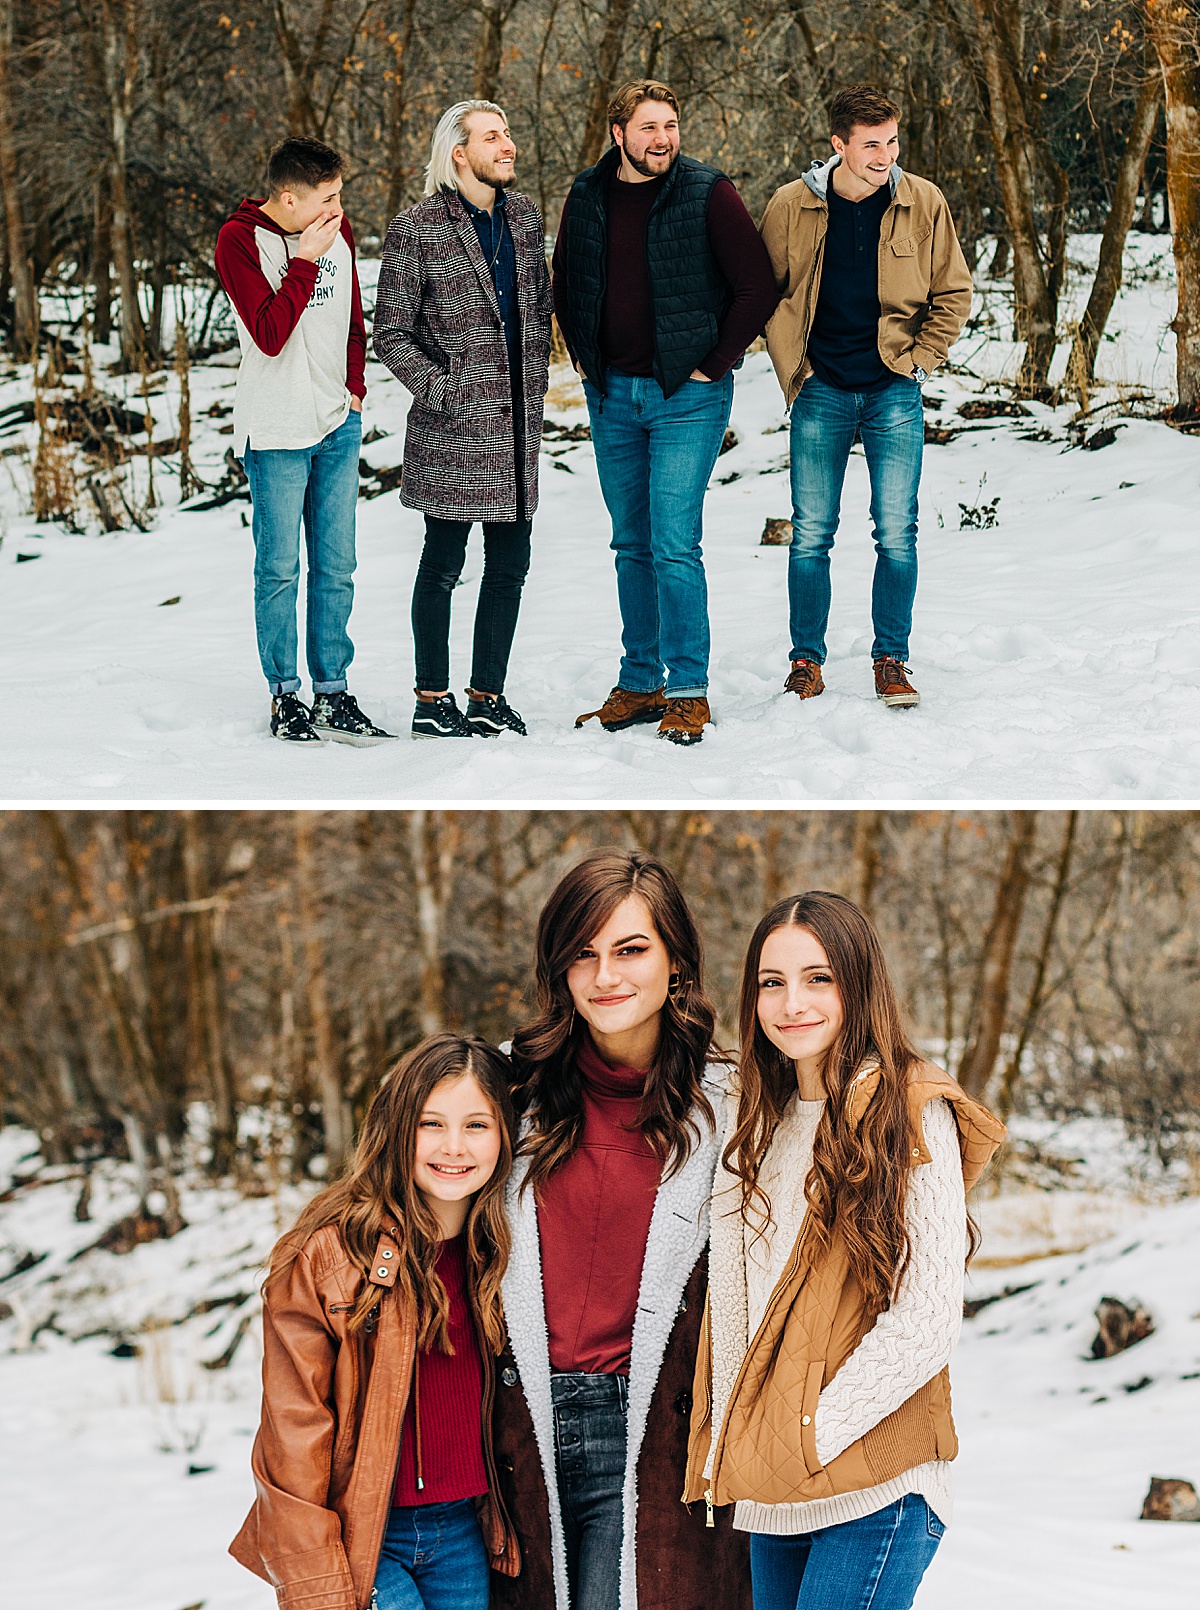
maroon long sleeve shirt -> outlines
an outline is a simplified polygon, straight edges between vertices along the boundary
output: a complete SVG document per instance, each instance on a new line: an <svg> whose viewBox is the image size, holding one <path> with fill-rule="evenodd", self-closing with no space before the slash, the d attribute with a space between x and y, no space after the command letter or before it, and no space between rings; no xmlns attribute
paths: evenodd
<svg viewBox="0 0 1200 1610"><path fill-rule="evenodd" d="M645 249L646 224L666 177L630 184L614 176L607 189L606 291L601 316L601 343L607 364L623 372L648 377L653 374L654 331L652 298ZM733 298L719 329L716 344L697 366L711 380L720 380L761 332L779 300L769 256L751 217L731 181L721 178L710 194L706 223L708 244ZM568 200L564 205L552 263L555 313L569 349L573 347L566 304L565 258Z"/></svg>

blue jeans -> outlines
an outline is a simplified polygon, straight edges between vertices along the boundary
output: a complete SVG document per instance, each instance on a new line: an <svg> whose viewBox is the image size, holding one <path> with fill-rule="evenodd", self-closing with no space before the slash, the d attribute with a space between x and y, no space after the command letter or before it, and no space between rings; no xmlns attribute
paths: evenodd
<svg viewBox="0 0 1200 1610"><path fill-rule="evenodd" d="M856 429L860 433L870 476L872 517L877 555L872 589L873 659L885 656L906 660L917 579L916 551L919 485L923 453L924 428L920 386L901 375L877 392L858 394L830 386L813 374L806 380L791 409L790 445L793 536L790 548L788 576L792 660L807 659L822 664L826 657L825 635L830 605L830 552L838 526L844 476Z"/></svg>
<svg viewBox="0 0 1200 1610"><path fill-rule="evenodd" d="M490 1578L489 1562L474 1502L468 1498L455 1502L392 1508L376 1572L371 1610L487 1610Z"/></svg>
<svg viewBox="0 0 1200 1610"><path fill-rule="evenodd" d="M656 380L608 369L604 398L589 381L584 383L601 490L612 521L623 651L617 685L633 692L653 692L665 684L668 697L703 696L707 690L710 645L706 580L702 557L702 516L704 495L727 428L733 397L733 372L714 384L688 380L667 400Z"/></svg>
<svg viewBox="0 0 1200 1610"><path fill-rule="evenodd" d="M791 1535L750 1534L753 1610L908 1610L944 1532L944 1525L921 1495L910 1494L874 1514L807 1533Z"/></svg>
<svg viewBox="0 0 1200 1610"><path fill-rule="evenodd" d="M299 578L299 534L303 523L308 557L307 629L307 662L315 693L343 691L354 648L346 630L353 600L353 575L355 567L355 526L362 427L360 412L351 408L344 422L311 448L292 450L258 450L247 447L243 458L253 503L253 534L255 545L254 601L260 663L273 695L298 691L296 610Z"/></svg>
<svg viewBox="0 0 1200 1610"><path fill-rule="evenodd" d="M571 1610L617 1610L623 1529L622 1493L626 1460L628 1383L624 1375L563 1373L552 1375L557 1484L565 1535Z"/></svg>

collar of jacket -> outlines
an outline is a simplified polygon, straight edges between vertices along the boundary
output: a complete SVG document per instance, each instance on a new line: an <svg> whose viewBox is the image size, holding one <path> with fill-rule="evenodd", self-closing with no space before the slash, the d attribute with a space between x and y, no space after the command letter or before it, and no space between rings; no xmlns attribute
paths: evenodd
<svg viewBox="0 0 1200 1610"><path fill-rule="evenodd" d="M842 158L836 154L825 163L815 158L809 170L802 175L804 185L815 199L810 201L807 195L801 198L804 205L828 207L828 190L833 169L841 163ZM905 206L912 204L912 192L906 176L898 163L893 163L888 180L892 200L896 205Z"/></svg>
<svg viewBox="0 0 1200 1610"><path fill-rule="evenodd" d="M440 193L468 258L478 278L483 295L489 304L498 322L502 322L497 295L490 271L484 258L477 233L465 200L457 189L442 185ZM512 225L511 218L509 222L511 233ZM514 251L517 246L514 237ZM518 282L520 277L518 264Z"/></svg>
<svg viewBox="0 0 1200 1610"><path fill-rule="evenodd" d="M718 1136L696 1113L701 1138L682 1167L658 1186L642 1271L632 1339L628 1397L628 1436L623 1491L623 1534L620 1571L619 1610L637 1610L636 1526L637 1506L636 1471L654 1388L687 1281L709 1238L709 1197L718 1158ZM507 1184L507 1209L512 1232L512 1249L503 1285L503 1301L511 1345L533 1424L549 1501L552 1556L557 1610L568 1610L569 1598L564 1531L557 1489L551 1381L536 1206L532 1192L520 1193L528 1162L522 1158L514 1168ZM721 1064L708 1064L701 1081L716 1111L728 1087L728 1072Z"/></svg>

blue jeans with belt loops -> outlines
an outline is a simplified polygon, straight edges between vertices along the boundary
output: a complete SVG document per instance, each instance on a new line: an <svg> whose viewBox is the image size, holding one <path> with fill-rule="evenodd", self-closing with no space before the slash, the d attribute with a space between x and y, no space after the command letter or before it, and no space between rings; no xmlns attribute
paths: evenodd
<svg viewBox="0 0 1200 1610"><path fill-rule="evenodd" d="M751 1567L754 1610L910 1610L921 1580L945 1532L943 1523L921 1495L911 1493L875 1513L810 1532L790 1535L751 1533Z"/></svg>
<svg viewBox="0 0 1200 1610"><path fill-rule="evenodd" d="M490 1567L474 1500L465 1500L416 1506L392 1507L377 1568L370 1610L488 1610Z"/></svg>
<svg viewBox="0 0 1200 1610"><path fill-rule="evenodd" d="M618 1610L620 1561L623 1537L622 1494L626 1461L628 1384L626 1376L611 1374L563 1373L551 1375L558 1491L565 1534L571 1610Z"/></svg>

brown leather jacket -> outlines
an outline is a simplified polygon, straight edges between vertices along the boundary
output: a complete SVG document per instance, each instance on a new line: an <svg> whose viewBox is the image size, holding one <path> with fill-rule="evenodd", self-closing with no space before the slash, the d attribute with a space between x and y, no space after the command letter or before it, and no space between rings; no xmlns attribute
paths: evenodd
<svg viewBox="0 0 1200 1610"><path fill-rule="evenodd" d="M285 1276L269 1288L264 1301L263 1409L251 1457L258 1497L229 1552L275 1588L281 1610L303 1604L305 1610L366 1610L371 1598L379 1555L392 1501L402 1426L414 1364L416 1324L395 1297L395 1229L383 1231L368 1279L379 1288L376 1318L354 1334L346 1326L365 1277L351 1260L334 1226L315 1231ZM484 1458L490 1487L479 1516L494 1571L517 1575L521 1561L515 1535L501 1504L490 1433L495 1361L480 1336L484 1368Z"/></svg>

